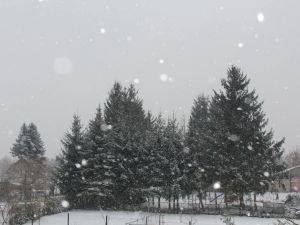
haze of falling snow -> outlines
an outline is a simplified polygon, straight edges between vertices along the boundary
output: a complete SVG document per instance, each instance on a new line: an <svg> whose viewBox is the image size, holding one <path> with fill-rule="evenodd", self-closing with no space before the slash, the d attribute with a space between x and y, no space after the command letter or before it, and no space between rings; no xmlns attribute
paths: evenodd
<svg viewBox="0 0 300 225"><path fill-rule="evenodd" d="M276 132L276 137L287 136L286 148L290 149L300 143L300 119L298 99L300 92L298 70L298 60L300 55L299 34L300 15L298 11L300 4L297 0L272 2L265 0L222 2L218 0L195 1L151 1L141 0L128 2L122 1L77 1L41 0L25 1L0 1L0 25L3 29L0 36L1 58L0 77L0 156L7 155L22 123L32 121L37 124L46 145L48 156L55 156L60 150L60 138L69 127L73 113L81 115L85 123L92 118L99 103L103 103L114 81L118 80L125 84L134 83L140 91L146 108L156 113L161 112L166 116L175 112L176 116L188 118L193 100L200 93L211 94L213 89L220 89L220 78L224 76L229 65L234 64L240 66L249 76L260 97L265 102L264 109L270 119L270 125Z"/></svg>

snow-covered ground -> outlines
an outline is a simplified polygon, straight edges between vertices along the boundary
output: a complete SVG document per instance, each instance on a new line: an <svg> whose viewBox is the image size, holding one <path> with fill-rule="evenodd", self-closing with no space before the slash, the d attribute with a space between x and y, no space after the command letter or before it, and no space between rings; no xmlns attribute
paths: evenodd
<svg viewBox="0 0 300 225"><path fill-rule="evenodd" d="M148 216L148 225L159 225L159 216L156 214L149 214L142 212L127 212L119 211L115 212L107 211L91 211L77 210L70 212L70 225L105 225L105 216L108 215L108 225L119 225L138 224L140 225L145 224L146 216ZM169 214L165 214L162 219L162 225L187 225L191 220L193 225L222 225L226 224L222 220L223 216L199 215L187 215ZM233 219L236 225L273 225L276 221L276 219L257 218L247 217L234 217ZM41 218L41 220L34 223L36 225L67 225L67 213L63 213L55 215L49 216ZM28 223L25 225L29 225L32 223Z"/></svg>

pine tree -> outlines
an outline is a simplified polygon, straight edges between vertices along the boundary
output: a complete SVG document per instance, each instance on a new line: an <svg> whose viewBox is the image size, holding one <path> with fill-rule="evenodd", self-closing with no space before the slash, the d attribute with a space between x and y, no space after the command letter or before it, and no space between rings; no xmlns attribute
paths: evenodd
<svg viewBox="0 0 300 225"><path fill-rule="evenodd" d="M195 99L188 125L188 131L186 135L186 143L188 148L188 152L186 158L186 168L185 173L187 181L186 184L188 184L187 191L188 193L196 192L198 193L200 202L203 208L202 198L203 192L211 183L211 175L210 173L211 169L208 162L211 160L209 153L210 145L210 138L212 134L210 132L210 120L209 107L210 105L209 98L203 95Z"/></svg>
<svg viewBox="0 0 300 225"><path fill-rule="evenodd" d="M84 162L83 173L85 178L84 191L84 195L88 206L93 207L108 207L111 205L112 197L112 182L114 179L114 175L112 171L113 165L113 154L107 146L106 134L110 127L104 123L102 116L101 108L100 105L97 109L96 115L94 119L90 121L89 126L86 137L86 149L84 157Z"/></svg>
<svg viewBox="0 0 300 225"><path fill-rule="evenodd" d="M83 161L85 156L83 149L85 145L84 133L80 118L76 115L74 115L72 125L70 131L67 132L62 140L62 144L63 146L62 150L62 154L59 159L58 166L56 172L56 178L58 186L60 190L65 196L66 200L69 201L71 208L81 207L85 207L82 205L85 203L83 197L84 185L84 181L85 177L83 176L82 169L84 165Z"/></svg>
<svg viewBox="0 0 300 225"><path fill-rule="evenodd" d="M180 184L183 178L183 171L184 167L183 152L184 143L182 131L179 129L178 124L175 118L171 119L168 119L166 127L164 131L163 145L164 153L163 151L165 161L162 166L164 172L163 177L164 183L163 187L164 191L164 196L168 199L169 203L169 210L171 207L171 199L173 199L173 209L175 209L175 201L179 202L178 201L181 191L181 186Z"/></svg>
<svg viewBox="0 0 300 225"><path fill-rule="evenodd" d="M215 92L212 101L210 109L212 125L211 130L213 135L211 143L212 145L211 154L214 158L211 168L214 173L214 180L220 182L225 193L235 193L239 195L241 203L243 205L243 194L253 191L262 190L262 185L265 180L271 180L270 176L264 175L272 174L282 168L278 160L282 156L282 151L281 147L284 141L274 142L272 131L266 131L267 121L266 117L262 110L262 103L258 102L258 97L254 90L249 92L249 86L250 80L237 68L233 66L228 70L228 77L222 80L222 85L225 91Z"/></svg>
<svg viewBox="0 0 300 225"><path fill-rule="evenodd" d="M116 208L130 204L137 204L143 201L143 191L144 185L142 181L144 178L145 166L142 162L144 157L146 157L146 149L145 147L147 122L142 102L138 97L137 92L132 84L129 88L123 88L120 84L116 82L113 87L105 104L104 116L106 124L113 127L107 134L107 146L110 152L113 152L115 162L113 168L113 172L115 175L113 193L115 200Z"/></svg>
<svg viewBox="0 0 300 225"><path fill-rule="evenodd" d="M165 122L160 113L154 120L148 113L147 119L148 117L149 125L147 129L147 134L146 147L148 155L145 162L146 166L145 177L147 185L149 189L149 195L152 196L152 205L154 205L155 197L159 198L158 199L158 207L160 210L160 201L163 193L164 181L164 170L163 165L166 161L163 146L163 142L165 126Z"/></svg>
<svg viewBox="0 0 300 225"><path fill-rule="evenodd" d="M44 145L42 141L39 133L35 124L34 123L30 123L28 127L25 123L24 123L21 128L19 135L11 150L12 155L20 159L37 159L43 157L45 152Z"/></svg>
<svg viewBox="0 0 300 225"><path fill-rule="evenodd" d="M45 187L44 177L45 173L45 159L44 155L45 151L43 143L39 133L35 124L32 123L28 125L24 123L21 128L20 132L16 141L13 145L11 152L14 158L15 157L19 159L11 165L8 172L10 182L15 183L19 183L19 196L22 196L24 203L24 209L28 217L33 217L34 211L31 204L27 204L34 200L34 190L43 190Z"/></svg>

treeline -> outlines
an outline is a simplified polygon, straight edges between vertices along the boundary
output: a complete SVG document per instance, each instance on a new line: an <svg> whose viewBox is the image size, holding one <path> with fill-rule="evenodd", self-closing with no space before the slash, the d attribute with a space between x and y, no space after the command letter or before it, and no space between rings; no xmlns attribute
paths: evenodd
<svg viewBox="0 0 300 225"><path fill-rule="evenodd" d="M213 96L209 97L201 95L195 99L187 129L183 126L173 117L165 119L161 115L155 116L143 108L143 103L133 85L124 88L120 83L116 82L111 90L103 108L98 107L95 116L89 123L87 129L84 128L78 115L74 116L71 128L65 135L62 141L63 146L56 173L57 183L62 193L74 208L122 208L139 205L150 197L157 198L160 205L160 198L168 199L170 208L182 196L198 193L201 203L202 194L206 191L213 188L220 189L226 196L234 194L238 196L243 205L243 194L251 192L260 193L265 192L274 175L284 167L281 162L283 138L280 142L273 141L273 132L267 130L268 121L262 109L262 105L255 91L249 89L249 79L237 68L233 66L227 70L227 78L221 80L222 90L214 92Z"/></svg>

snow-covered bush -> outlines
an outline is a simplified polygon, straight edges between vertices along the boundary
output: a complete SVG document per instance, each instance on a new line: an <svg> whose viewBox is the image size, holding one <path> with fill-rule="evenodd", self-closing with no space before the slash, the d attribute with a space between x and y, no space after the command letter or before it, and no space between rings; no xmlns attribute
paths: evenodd
<svg viewBox="0 0 300 225"><path fill-rule="evenodd" d="M300 196L298 195L288 195L285 202L285 216L289 218L300 218Z"/></svg>

